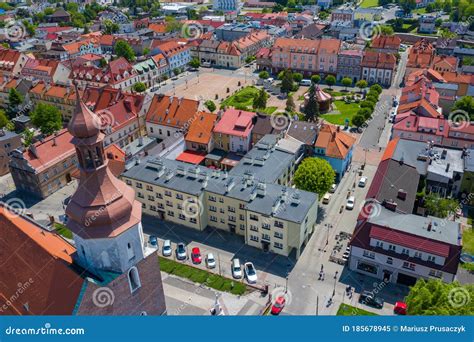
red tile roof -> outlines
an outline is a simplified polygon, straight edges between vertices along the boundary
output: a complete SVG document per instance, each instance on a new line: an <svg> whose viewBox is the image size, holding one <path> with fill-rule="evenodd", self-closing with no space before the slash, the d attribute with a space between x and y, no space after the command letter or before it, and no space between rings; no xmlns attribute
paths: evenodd
<svg viewBox="0 0 474 342"><path fill-rule="evenodd" d="M315 143L315 147L325 149L325 154L326 156L340 159L344 159L354 144L357 139L352 136L339 130L339 128L332 125L327 124L323 124L318 135L318 137Z"/></svg>
<svg viewBox="0 0 474 342"><path fill-rule="evenodd" d="M181 153L175 160L180 161L196 165L200 164L206 157L207 153L205 152L189 151L189 150Z"/></svg>
<svg viewBox="0 0 474 342"><path fill-rule="evenodd" d="M197 116L190 125L185 139L187 141L202 144L208 144L212 136L212 131L215 123L218 118L216 114L212 113L203 112L199 112Z"/></svg>
<svg viewBox="0 0 474 342"><path fill-rule="evenodd" d="M253 127L253 119L256 115L255 113L234 109L227 109L217 123L214 128L214 132L217 133L226 134L234 136L246 137L250 134Z"/></svg>
<svg viewBox="0 0 474 342"><path fill-rule="evenodd" d="M183 128L185 124L190 122L193 117L195 117L198 112L199 102L195 100L162 95L163 94L155 94L150 105L146 118L146 121L151 123L179 128Z"/></svg>
<svg viewBox="0 0 474 342"><path fill-rule="evenodd" d="M374 38L371 43L371 48L384 49L395 49L398 51L399 47L400 49L401 40L397 35L389 36L381 35Z"/></svg>

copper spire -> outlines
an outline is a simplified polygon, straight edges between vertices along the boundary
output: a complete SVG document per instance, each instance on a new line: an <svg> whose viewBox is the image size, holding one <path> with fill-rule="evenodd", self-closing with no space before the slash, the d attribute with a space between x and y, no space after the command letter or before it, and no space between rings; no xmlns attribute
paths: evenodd
<svg viewBox="0 0 474 342"><path fill-rule="evenodd" d="M86 106L81 99L76 79L73 81L76 94L76 104L73 115L68 125L68 129L71 134L75 137L80 138L88 138L96 136L100 133L100 118Z"/></svg>

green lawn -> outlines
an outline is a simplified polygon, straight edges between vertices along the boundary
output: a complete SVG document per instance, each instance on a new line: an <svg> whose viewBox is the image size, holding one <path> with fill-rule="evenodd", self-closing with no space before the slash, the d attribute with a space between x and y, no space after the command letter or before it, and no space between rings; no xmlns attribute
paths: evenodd
<svg viewBox="0 0 474 342"><path fill-rule="evenodd" d="M420 8L412 10L411 13L416 14L426 14L426 8L422 7L424 8Z"/></svg>
<svg viewBox="0 0 474 342"><path fill-rule="evenodd" d="M340 112L340 114L326 114L322 115L325 120L331 123L338 125L344 125L347 118L350 121L360 108L359 104L355 103L346 104L344 101L338 100L333 103L336 110Z"/></svg>
<svg viewBox="0 0 474 342"><path fill-rule="evenodd" d="M360 6L362 8L376 7L379 6L379 1L377 0L363 0Z"/></svg>
<svg viewBox="0 0 474 342"><path fill-rule="evenodd" d="M176 261L159 256L160 267L161 271L191 280L191 281L203 284L211 288L221 291L229 292L236 295L243 295L247 290L247 286L243 283L214 274Z"/></svg>
<svg viewBox="0 0 474 342"><path fill-rule="evenodd" d="M472 218L468 218L468 221L469 227L465 227L462 238L463 244L463 251L472 255L474 255L474 229L472 225Z"/></svg>
<svg viewBox="0 0 474 342"><path fill-rule="evenodd" d="M377 314L361 309L342 303L339 308L337 312L338 317L339 316L376 316Z"/></svg>
<svg viewBox="0 0 474 342"><path fill-rule="evenodd" d="M54 228L58 234L59 234L66 238L71 239L73 238L72 233L66 226L60 223L54 223Z"/></svg>
<svg viewBox="0 0 474 342"><path fill-rule="evenodd" d="M254 97L258 94L259 90L256 87L250 86L242 89L233 95L229 97L222 102L222 105L237 107L247 107L251 108L252 106Z"/></svg>

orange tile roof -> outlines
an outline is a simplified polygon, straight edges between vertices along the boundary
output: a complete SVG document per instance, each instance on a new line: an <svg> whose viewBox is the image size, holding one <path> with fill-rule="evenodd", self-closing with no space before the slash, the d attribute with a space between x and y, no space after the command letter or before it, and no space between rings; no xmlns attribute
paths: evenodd
<svg viewBox="0 0 474 342"><path fill-rule="evenodd" d="M344 159L355 142L356 138L346 133L339 130L339 128L332 125L327 124L323 124L318 135L318 137L315 143L315 147L324 148L326 156L340 159Z"/></svg>
<svg viewBox="0 0 474 342"><path fill-rule="evenodd" d="M185 140L196 143L203 144L208 144L212 136L212 131L215 123L218 117L215 113L199 112L195 120L191 124L186 135Z"/></svg>
<svg viewBox="0 0 474 342"><path fill-rule="evenodd" d="M65 128L54 135L49 136L42 142L38 142L34 144L37 156L32 153L30 149L24 152L23 156L36 171L40 172L54 165L75 154L75 146L71 143L72 135Z"/></svg>
<svg viewBox="0 0 474 342"><path fill-rule="evenodd" d="M399 137L392 139L387 145L381 160L382 161L389 159L391 159L396 149L397 143L398 145Z"/></svg>
<svg viewBox="0 0 474 342"><path fill-rule="evenodd" d="M166 33L166 26L165 24L151 23L153 24L149 24L148 28L153 31L157 33Z"/></svg>
<svg viewBox="0 0 474 342"><path fill-rule="evenodd" d="M153 98L146 116L146 121L151 123L179 128L184 127L185 123L189 123L192 118L195 117L198 111L199 103L198 101L189 99L181 98L159 94L155 94Z"/></svg>
<svg viewBox="0 0 474 342"><path fill-rule="evenodd" d="M401 39L397 36L395 35L391 36L381 35L373 39L371 44L371 48L384 49L399 49L401 43Z"/></svg>
<svg viewBox="0 0 474 342"><path fill-rule="evenodd" d="M99 39L99 40L100 45L105 45L112 46L114 41L114 36L112 35L102 35Z"/></svg>

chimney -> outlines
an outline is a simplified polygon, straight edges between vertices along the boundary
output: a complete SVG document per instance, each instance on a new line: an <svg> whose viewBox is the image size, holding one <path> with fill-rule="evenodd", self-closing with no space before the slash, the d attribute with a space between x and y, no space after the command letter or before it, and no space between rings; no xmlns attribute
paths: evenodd
<svg viewBox="0 0 474 342"><path fill-rule="evenodd" d="M56 138L55 136L52 140L52 146L57 146Z"/></svg>
<svg viewBox="0 0 474 342"><path fill-rule="evenodd" d="M405 200L407 195L407 192L405 190L401 189L399 189L398 192L397 197L402 200Z"/></svg>
<svg viewBox="0 0 474 342"><path fill-rule="evenodd" d="M397 203L390 199L389 201L385 201L384 204L385 208L387 209L395 212L397 207Z"/></svg>
<svg viewBox="0 0 474 342"><path fill-rule="evenodd" d="M431 220L428 224L427 229L427 230L429 233L432 229L432 225Z"/></svg>
<svg viewBox="0 0 474 342"><path fill-rule="evenodd" d="M448 172L450 167L450 163L447 163L445 172Z"/></svg>
<svg viewBox="0 0 474 342"><path fill-rule="evenodd" d="M36 147L34 144L31 144L29 147L29 151L33 154L35 158L39 158L38 155Z"/></svg>
<svg viewBox="0 0 474 342"><path fill-rule="evenodd" d="M335 141L336 133L337 132L333 132L332 134L331 141Z"/></svg>
<svg viewBox="0 0 474 342"><path fill-rule="evenodd" d="M132 104L130 99L128 98L127 98L123 100L124 104L124 105L127 111L130 112L132 111Z"/></svg>

